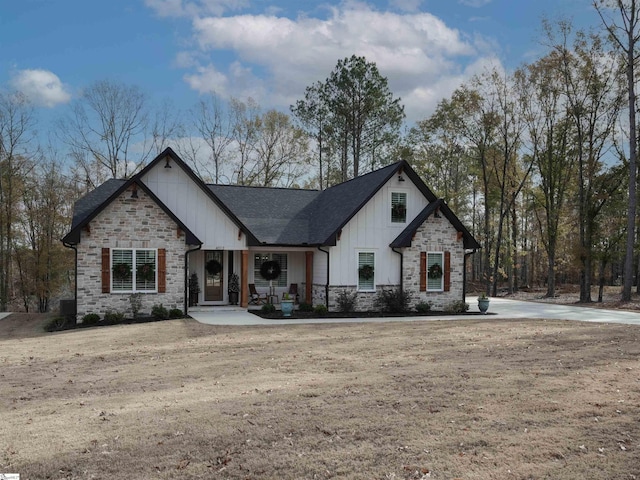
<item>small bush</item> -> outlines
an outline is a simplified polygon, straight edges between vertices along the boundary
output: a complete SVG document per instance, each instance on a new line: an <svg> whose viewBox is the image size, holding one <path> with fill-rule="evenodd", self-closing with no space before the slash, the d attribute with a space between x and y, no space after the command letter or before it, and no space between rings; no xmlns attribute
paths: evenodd
<svg viewBox="0 0 640 480"><path fill-rule="evenodd" d="M157 304L152 307L151 315L155 318L159 319L164 320L169 318L169 313L167 309L161 304Z"/></svg>
<svg viewBox="0 0 640 480"><path fill-rule="evenodd" d="M170 310L169 311L169 318L175 319L177 318L181 318L183 317L183 313L181 309L175 308Z"/></svg>
<svg viewBox="0 0 640 480"><path fill-rule="evenodd" d="M120 312L108 310L104 313L103 323L108 324L115 324L122 323L124 319L124 314Z"/></svg>
<svg viewBox="0 0 640 480"><path fill-rule="evenodd" d="M415 308L418 313L427 313L431 311L432 306L430 302L420 302L416 304Z"/></svg>
<svg viewBox="0 0 640 480"><path fill-rule="evenodd" d="M82 319L82 324L88 326L94 325L98 324L100 320L100 316L97 314L93 313L89 313L89 314L84 315Z"/></svg>
<svg viewBox="0 0 640 480"><path fill-rule="evenodd" d="M467 312L469 308L469 304L464 302L460 300L458 301L453 302L445 307L444 311L447 313L457 313L455 314Z"/></svg>
<svg viewBox="0 0 640 480"><path fill-rule="evenodd" d="M267 303L269 304L264 304L261 308L261 312L264 314L270 314L275 312L277 310L276 309L275 305L271 304Z"/></svg>
<svg viewBox="0 0 640 480"><path fill-rule="evenodd" d="M338 296L336 300L337 308L338 311L347 313L352 312L355 310L356 303L357 293L350 294L344 289Z"/></svg>
<svg viewBox="0 0 640 480"><path fill-rule="evenodd" d="M301 312L313 312L314 308L312 304L304 302L303 302L299 304L298 309Z"/></svg>
<svg viewBox="0 0 640 480"><path fill-rule="evenodd" d="M398 313L406 313L409 309L409 304L411 299L411 295L398 287L398 288L386 290L381 290L378 294L374 302L374 306L383 312Z"/></svg>
<svg viewBox="0 0 640 480"><path fill-rule="evenodd" d="M67 326L67 321L65 317L55 317L44 324L44 330L48 332L52 332L62 330Z"/></svg>
<svg viewBox="0 0 640 480"><path fill-rule="evenodd" d="M315 306L314 305L313 311L316 315L321 316L325 316L328 312L327 306L323 304L319 304Z"/></svg>

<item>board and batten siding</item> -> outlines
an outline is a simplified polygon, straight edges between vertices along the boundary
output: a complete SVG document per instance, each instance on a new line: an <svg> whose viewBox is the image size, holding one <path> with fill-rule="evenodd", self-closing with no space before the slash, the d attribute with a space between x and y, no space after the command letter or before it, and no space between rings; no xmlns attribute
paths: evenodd
<svg viewBox="0 0 640 480"><path fill-rule="evenodd" d="M238 236L239 228L189 176L180 168L175 165L171 168L164 168L164 163L160 162L141 179L161 201L203 242L202 250L242 250L247 248L245 234Z"/></svg>
<svg viewBox="0 0 640 480"><path fill-rule="evenodd" d="M395 174L354 217L346 224L335 247L331 247L330 262L330 285L358 285L357 270L358 252L375 252L375 285L400 285L400 256L391 250L390 244L406 227L411 220L426 207L428 201L411 180L404 175L405 181L400 182ZM407 194L407 204L406 223L391 223L391 192L403 192Z"/></svg>

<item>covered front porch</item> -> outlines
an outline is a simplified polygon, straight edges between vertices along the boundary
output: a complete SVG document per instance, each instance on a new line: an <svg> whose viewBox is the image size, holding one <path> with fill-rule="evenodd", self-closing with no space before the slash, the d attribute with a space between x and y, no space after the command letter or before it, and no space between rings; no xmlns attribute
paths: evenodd
<svg viewBox="0 0 640 480"><path fill-rule="evenodd" d="M255 307L260 308L262 303L269 302L277 305L285 292L289 292L292 285L297 285L298 301L311 303L312 293L313 265L314 251L303 248L252 247L247 250L231 250L204 248L191 252L188 257L188 275L189 307L210 307L230 305L237 305L243 308ZM277 265L275 278L267 279L261 273L261 269L266 262L271 262ZM260 297L260 302L254 302L249 290L249 284L253 284Z"/></svg>

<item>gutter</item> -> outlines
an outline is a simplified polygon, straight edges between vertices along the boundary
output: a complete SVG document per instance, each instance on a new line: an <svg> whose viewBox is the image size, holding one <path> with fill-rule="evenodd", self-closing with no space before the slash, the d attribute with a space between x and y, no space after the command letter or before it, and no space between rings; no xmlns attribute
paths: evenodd
<svg viewBox="0 0 640 480"><path fill-rule="evenodd" d="M400 290L402 293L403 289L403 253L399 251L396 250L396 247L392 247L392 251L397 254L400 255Z"/></svg>
<svg viewBox="0 0 640 480"><path fill-rule="evenodd" d="M327 275L325 287L325 305L329 310L329 290L330 268L330 255L328 250L324 250L319 246L316 248L327 255Z"/></svg>
<svg viewBox="0 0 640 480"><path fill-rule="evenodd" d="M77 247L73 244L67 243L62 241L64 247L69 248L74 250L74 318L77 314L77 308L78 286L78 254Z"/></svg>
<svg viewBox="0 0 640 480"><path fill-rule="evenodd" d="M464 253L463 260L463 282L462 301L466 303L466 297L467 277L467 259L470 255L474 254L478 250L474 249L471 249L473 250Z"/></svg>
<svg viewBox="0 0 640 480"><path fill-rule="evenodd" d="M202 247L202 243L195 248L185 251L184 280L185 295L184 298L184 315L186 316L188 313L189 291L189 279L188 275L189 271L188 267L189 263L189 254L196 251L200 250Z"/></svg>

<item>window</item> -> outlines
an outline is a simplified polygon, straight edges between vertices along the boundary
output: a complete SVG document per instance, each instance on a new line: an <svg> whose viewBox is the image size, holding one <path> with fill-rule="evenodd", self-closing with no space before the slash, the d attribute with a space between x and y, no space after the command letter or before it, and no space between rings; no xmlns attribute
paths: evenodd
<svg viewBox="0 0 640 480"><path fill-rule="evenodd" d="M358 252L358 290L367 291L375 291L375 254L372 252Z"/></svg>
<svg viewBox="0 0 640 480"><path fill-rule="evenodd" d="M111 253L111 264L112 292L155 292L157 289L157 250L153 249L113 249Z"/></svg>
<svg viewBox="0 0 640 480"><path fill-rule="evenodd" d="M256 253L254 256L254 282L256 286L263 287L267 287L270 285L270 281L262 277L261 272L261 268L264 263L268 261L274 261L280 266L280 275L271 281L271 285L275 287L284 287L288 286L288 258L286 253Z"/></svg>
<svg viewBox="0 0 640 480"><path fill-rule="evenodd" d="M406 223L407 215L407 194L400 192L391 192L391 223Z"/></svg>
<svg viewBox="0 0 640 480"><path fill-rule="evenodd" d="M444 252L427 252L427 291L440 291L444 290Z"/></svg>

